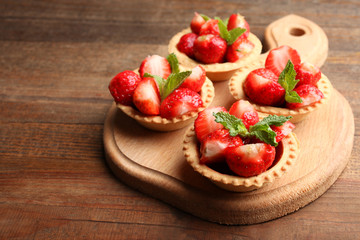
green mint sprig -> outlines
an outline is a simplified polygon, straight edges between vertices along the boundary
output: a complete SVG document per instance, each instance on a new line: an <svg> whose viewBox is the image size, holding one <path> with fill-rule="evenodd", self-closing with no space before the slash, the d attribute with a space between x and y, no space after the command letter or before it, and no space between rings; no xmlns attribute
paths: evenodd
<svg viewBox="0 0 360 240"><path fill-rule="evenodd" d="M284 69L279 76L278 81L278 82L285 90L285 101L291 103L300 103L303 101L302 100L298 94L294 91L293 90L299 81L295 79L296 75L296 71L295 71L293 63L289 59Z"/></svg>
<svg viewBox="0 0 360 240"><path fill-rule="evenodd" d="M218 25L220 33L220 36L226 41L228 45L231 45L247 30L239 27L231 30L229 32L227 28L227 23L224 22L221 18L217 17L214 18L218 20ZM228 21L227 19L226 22Z"/></svg>
<svg viewBox="0 0 360 240"><path fill-rule="evenodd" d="M210 20L211 18L203 14L198 14L206 21Z"/></svg>

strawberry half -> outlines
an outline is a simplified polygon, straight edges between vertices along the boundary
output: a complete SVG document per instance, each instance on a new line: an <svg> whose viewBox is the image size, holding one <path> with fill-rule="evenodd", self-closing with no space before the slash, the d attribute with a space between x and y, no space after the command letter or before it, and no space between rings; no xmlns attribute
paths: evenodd
<svg viewBox="0 0 360 240"><path fill-rule="evenodd" d="M256 69L249 73L244 83L244 90L246 94L253 102L262 105L278 106L284 103L285 89L277 82L278 78L271 70L264 68Z"/></svg>
<svg viewBox="0 0 360 240"><path fill-rule="evenodd" d="M197 138L201 143L210 133L211 133L219 129L223 129L224 127L222 124L215 122L215 118L213 114L221 111L223 112L227 112L227 110L223 107L209 107L204 110L200 112L199 113L194 123L194 127Z"/></svg>
<svg viewBox="0 0 360 240"><path fill-rule="evenodd" d="M317 82L320 80L321 76L321 72L319 68L312 64L307 62L303 62L303 63L294 66L294 68L297 74L296 75L296 79L300 80L299 81L297 84L297 86L304 84L310 84L316 86Z"/></svg>
<svg viewBox="0 0 360 240"><path fill-rule="evenodd" d="M205 69L201 66L199 65L192 69L192 72L190 76L184 80L184 81L180 87L187 88L188 88L196 92L200 92L201 89L206 79L206 73Z"/></svg>
<svg viewBox="0 0 360 240"><path fill-rule="evenodd" d="M267 170L272 164L275 158L275 147L268 144L262 143L258 143L254 144L247 144L235 147L229 147L226 151L226 161L230 169L235 173L240 176L245 177L249 177L258 175Z"/></svg>
<svg viewBox="0 0 360 240"><path fill-rule="evenodd" d="M200 30L202 26L206 22L202 16L196 12L195 11L194 16L191 22L190 27L193 33L198 34L199 34Z"/></svg>
<svg viewBox="0 0 360 240"><path fill-rule="evenodd" d="M156 83L154 79L152 78L145 78L139 82L134 92L133 98L133 102L134 104L141 113L148 115L158 115L160 112L160 97L158 88Z"/></svg>
<svg viewBox="0 0 360 240"><path fill-rule="evenodd" d="M200 62L207 64L216 63L220 63L224 61L225 53L226 55L227 45L226 41L219 36L210 34L208 35L199 36L195 41L194 44L194 55L196 59Z"/></svg>
<svg viewBox="0 0 360 240"><path fill-rule="evenodd" d="M211 133L205 138L201 144L200 149L201 156L200 161L201 164L210 164L225 161L225 152L228 147L235 147L243 145L242 139L238 135L233 137L229 135L229 130L225 129L218 129Z"/></svg>
<svg viewBox="0 0 360 240"><path fill-rule="evenodd" d="M190 58L193 58L194 56L194 52L193 45L194 47L194 42L198 36L197 34L193 33L189 33L184 35L180 38L180 39L177 45L177 49L181 52L185 54Z"/></svg>
<svg viewBox="0 0 360 240"><path fill-rule="evenodd" d="M145 58L142 62L139 69L140 76L143 78L144 74L147 73L159 76L165 79L171 74L171 67L167 59L158 55L153 55Z"/></svg>
<svg viewBox="0 0 360 240"><path fill-rule="evenodd" d="M233 44L228 47L226 54L226 58L228 62L235 62L249 54L253 49L255 45L247 39L243 38L240 36Z"/></svg>
<svg viewBox="0 0 360 240"><path fill-rule="evenodd" d="M134 72L129 70L127 70L117 74L110 82L108 87L111 94L116 102L125 105L129 106L132 105L132 101L134 92L137 85L141 80L140 76Z"/></svg>
<svg viewBox="0 0 360 240"><path fill-rule="evenodd" d="M297 51L294 49L286 45L284 45L277 48L270 50L265 62L265 68L269 69L274 72L276 76L279 76L280 74L284 69L289 59L294 65L300 64L301 60L299 55Z"/></svg>
<svg viewBox="0 0 360 240"><path fill-rule="evenodd" d="M187 88L179 88L175 90L162 101L160 108L160 116L164 118L171 119L185 114L193 111L197 111L201 107L203 106L203 102L199 94Z"/></svg>
<svg viewBox="0 0 360 240"><path fill-rule="evenodd" d="M272 130L276 133L276 142L280 142L283 138L290 134L295 127L295 125L289 121L288 121L283 124L284 125L278 126L270 126Z"/></svg>
<svg viewBox="0 0 360 240"><path fill-rule="evenodd" d="M199 35L206 35L210 34L215 35L220 35L220 32L218 24L219 20L215 19L211 19L207 21L201 26L200 32L199 30Z"/></svg>
<svg viewBox="0 0 360 240"><path fill-rule="evenodd" d="M239 37L242 38L248 38L250 32L250 28L248 23L242 15L238 14L232 14L229 19L228 22L227 28L229 31L235 28L239 27L245 29L247 30Z"/></svg>
<svg viewBox="0 0 360 240"><path fill-rule="evenodd" d="M295 109L301 107L310 105L321 100L324 96L322 92L316 87L312 85L308 84L305 84L298 86L294 89L295 93L296 91L300 97L302 101L302 103L286 103L286 107L290 109Z"/></svg>
<svg viewBox="0 0 360 240"><path fill-rule="evenodd" d="M258 112L255 109L248 101L244 100L238 100L230 107L229 112L232 116L233 115L242 120L246 128L249 129L249 126L255 125L259 120Z"/></svg>

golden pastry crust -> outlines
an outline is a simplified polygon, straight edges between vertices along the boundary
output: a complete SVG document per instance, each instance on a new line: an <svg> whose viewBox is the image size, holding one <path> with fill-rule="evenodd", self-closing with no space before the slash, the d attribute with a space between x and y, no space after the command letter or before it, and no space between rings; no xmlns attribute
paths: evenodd
<svg viewBox="0 0 360 240"><path fill-rule="evenodd" d="M238 176L224 174L216 171L204 164L200 164L200 155L198 143L194 129L194 127L190 127L186 132L183 142L183 150L186 161L192 166L194 170L210 180L219 187L228 191L237 192L246 192L258 189L274 181L282 176L294 165L299 153L299 143L295 133L291 133L287 136L278 144L282 146L282 152L279 157L277 157L275 165L270 168L266 171L256 176L246 178ZM279 147L277 149L278 152Z"/></svg>
<svg viewBox="0 0 360 240"><path fill-rule="evenodd" d="M191 32L191 28L187 28L178 33L172 37L169 43L168 48L168 53L175 53L181 65L186 68L191 69L200 64L206 70L207 76L210 80L215 81L222 81L230 79L233 74L240 68L256 60L260 56L262 48L261 42L254 34L250 33L248 39L250 41L254 44L254 48L251 53L240 60L236 62L232 63L231 62L210 64L203 64L192 59L188 57L183 53L178 50L176 46L182 36L186 34Z"/></svg>
<svg viewBox="0 0 360 240"><path fill-rule="evenodd" d="M243 89L243 84L246 79L247 75L253 70L259 68L264 67L264 60L258 60L238 70L232 77L229 82L229 88L230 92L235 99L238 100L242 99L247 100L252 104L257 111L267 114L275 115L292 116L291 122L295 123L299 122L303 120L312 112L318 109L328 102L331 96L332 88L331 82L329 80L323 73L321 76L321 78L317 84L317 86L324 96L320 101L310 105L301 107L296 109L292 109L277 107L259 105L252 102L246 95Z"/></svg>

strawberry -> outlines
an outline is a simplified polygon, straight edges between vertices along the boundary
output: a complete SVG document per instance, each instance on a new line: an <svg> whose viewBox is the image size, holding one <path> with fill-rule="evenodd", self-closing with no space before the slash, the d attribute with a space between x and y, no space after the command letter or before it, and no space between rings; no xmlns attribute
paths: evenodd
<svg viewBox="0 0 360 240"><path fill-rule="evenodd" d="M207 64L216 63L220 63L224 61L224 57L226 53L227 45L226 41L219 36L213 35L209 34L211 35L206 35L200 36L195 40L194 45L194 55L196 59L197 60L203 63Z"/></svg>
<svg viewBox="0 0 360 240"><path fill-rule="evenodd" d="M301 60L299 55L297 51L294 49L286 45L284 45L277 48L270 50L265 62L265 68L269 69L274 72L276 76L279 76L285 67L289 59L292 63L294 65L300 64Z"/></svg>
<svg viewBox="0 0 360 240"><path fill-rule="evenodd" d="M251 52L255 45L247 39L239 37L233 44L228 47L226 54L226 60L229 62L235 62L247 55Z"/></svg>
<svg viewBox="0 0 360 240"><path fill-rule="evenodd" d="M285 90L281 85L277 82L278 78L271 70L264 68L259 68L249 73L244 83L244 90L247 96L255 103L263 105L279 106L284 102Z"/></svg>
<svg viewBox="0 0 360 240"><path fill-rule="evenodd" d="M127 70L117 74L110 82L108 87L111 94L116 102L124 105L128 105L128 106L132 105L132 100L135 89L137 85L141 80L140 76L134 72L129 70Z"/></svg>
<svg viewBox="0 0 360 240"><path fill-rule="evenodd" d="M133 98L133 102L134 104L141 113L148 115L158 115L160 111L160 97L158 88L156 83L154 79L152 78L145 78L139 82L134 92Z"/></svg>
<svg viewBox="0 0 360 240"><path fill-rule="evenodd" d="M208 34L216 35L220 35L220 32L218 24L219 20L215 19L211 19L207 21L201 26L200 32L199 30L199 35L210 35Z"/></svg>
<svg viewBox="0 0 360 240"><path fill-rule="evenodd" d="M199 108L203 106L203 102L199 94L187 88L178 88L166 97L161 104L160 109L160 115L161 117L169 119L177 117L190 112L195 111Z"/></svg>
<svg viewBox="0 0 360 240"><path fill-rule="evenodd" d="M238 101L237 101L230 107L229 112L230 114L235 116L240 119L242 119L242 121L247 129L249 129L249 126L254 125L259 121L259 118L258 113L255 109L248 101L244 100L240 100Z"/></svg>
<svg viewBox="0 0 360 240"><path fill-rule="evenodd" d="M181 52L185 54L190 58L193 58L194 56L194 52L193 48L194 42L198 36L197 34L193 33L189 33L184 35L180 38L178 45L177 43L177 49Z"/></svg>
<svg viewBox="0 0 360 240"><path fill-rule="evenodd" d="M283 124L284 125L278 126L274 126L276 125L270 126L272 130L276 133L276 142L280 142L283 138L290 134L291 132L295 127L295 125L289 121L288 121Z"/></svg>
<svg viewBox="0 0 360 240"><path fill-rule="evenodd" d="M180 87L188 88L196 92L200 92L201 89L206 79L206 72L204 68L201 66L199 65L192 69L192 72L190 76L184 80L184 81Z"/></svg>
<svg viewBox="0 0 360 240"><path fill-rule="evenodd" d="M295 109L301 107L310 105L321 100L324 96L322 92L316 87L312 85L308 84L302 84L304 85L297 86L294 90L300 97L302 101L301 103L286 103L286 107L290 109Z"/></svg>
<svg viewBox="0 0 360 240"><path fill-rule="evenodd" d="M201 154L200 163L205 164L210 164L218 162L225 161L225 152L228 147L235 147L243 145L242 139L238 135L233 137L229 135L229 130L225 129L218 129L211 133L201 142L200 151Z"/></svg>
<svg viewBox="0 0 360 240"><path fill-rule="evenodd" d="M240 176L245 177L249 177L258 175L267 170L272 164L275 158L275 147L268 144L262 143L258 143L254 144L250 144L242 145L235 147L228 147L225 153L227 163L230 169L235 173Z"/></svg>
<svg viewBox="0 0 360 240"><path fill-rule="evenodd" d="M191 22L190 27L193 33L198 34L199 34L201 28L204 23L206 22L202 16L196 12L195 11L194 16Z"/></svg>
<svg viewBox="0 0 360 240"><path fill-rule="evenodd" d="M250 32L250 28L248 23L242 15L238 14L232 14L229 19L228 21L227 28L229 31L235 28L239 27L245 29L247 30L239 37L242 38L248 38Z"/></svg>
<svg viewBox="0 0 360 240"><path fill-rule="evenodd" d="M171 67L167 59L158 55L153 55L145 58L142 62L139 69L140 76L143 78L144 74L147 73L159 76L165 79L171 74Z"/></svg>
<svg viewBox="0 0 360 240"><path fill-rule="evenodd" d="M294 66L294 68L296 72L296 79L300 80L299 81L297 85L298 86L304 84L311 84L315 86L320 79L321 77L321 72L319 68L312 64L310 63L304 62L302 63Z"/></svg>
<svg viewBox="0 0 360 240"><path fill-rule="evenodd" d="M197 138L200 142L204 140L206 136L215 131L218 129L223 129L224 127L222 124L215 122L215 118L212 114L219 112L227 112L227 110L223 107L210 107L200 112L199 113L194 123L194 127Z"/></svg>

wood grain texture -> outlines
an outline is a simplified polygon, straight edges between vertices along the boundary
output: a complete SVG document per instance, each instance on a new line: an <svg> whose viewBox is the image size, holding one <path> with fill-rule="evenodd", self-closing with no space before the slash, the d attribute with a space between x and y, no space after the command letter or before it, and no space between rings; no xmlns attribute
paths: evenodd
<svg viewBox="0 0 360 240"><path fill-rule="evenodd" d="M359 200L360 186L360 101L359 94L360 54L359 1L194 1L190 0L174 1L145 1L141 0L125 1L66 1L2 0L0 6L0 210L0 239L226 239L355 239L360 233L360 204ZM322 27L329 39L329 55L322 69L333 85L348 101L354 114L355 130L353 150L348 165L333 186L318 199L295 213L276 220L249 226L228 227L204 221L132 189L116 179L105 162L102 140L103 126L106 114L113 101L106 87L110 79L120 71L139 67L139 61L149 54L167 54L167 44L170 36L187 27L194 10L208 15L225 17L236 11L245 15L254 34L263 39L266 26L280 17L293 13L311 20Z"/></svg>

